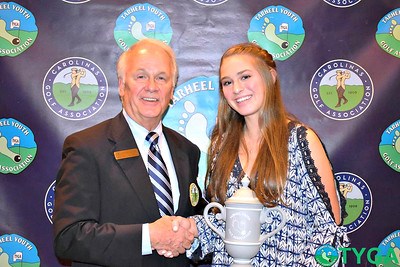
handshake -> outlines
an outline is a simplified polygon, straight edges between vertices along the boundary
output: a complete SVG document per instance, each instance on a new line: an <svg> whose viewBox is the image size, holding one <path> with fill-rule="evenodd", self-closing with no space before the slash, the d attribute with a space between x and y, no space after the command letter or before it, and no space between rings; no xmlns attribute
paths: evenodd
<svg viewBox="0 0 400 267"><path fill-rule="evenodd" d="M151 245L153 250L157 250L158 254L170 258L175 257L181 254L185 253L186 249L190 248L194 238L198 236L198 233L194 219L190 218L186 218L178 216L163 216L163 217L154 222L149 224L150 239Z"/></svg>

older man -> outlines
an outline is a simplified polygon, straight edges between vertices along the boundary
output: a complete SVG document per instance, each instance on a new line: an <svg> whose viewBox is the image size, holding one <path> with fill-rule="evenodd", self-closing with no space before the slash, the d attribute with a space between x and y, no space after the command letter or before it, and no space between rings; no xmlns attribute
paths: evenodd
<svg viewBox="0 0 400 267"><path fill-rule="evenodd" d="M121 55L117 63L118 87L120 98L122 102L122 111L115 117L67 137L64 143L61 166L57 176L54 213L55 251L59 258L72 261L72 266L189 266L188 259L182 253L189 248L197 230L185 217L201 212L204 207L203 199L199 195L197 180L200 151L193 143L174 131L162 125L161 120L173 95L173 90L177 82L178 72L174 53L168 45L152 39L145 39L135 44ZM180 227L173 232L172 221L180 223Z"/></svg>

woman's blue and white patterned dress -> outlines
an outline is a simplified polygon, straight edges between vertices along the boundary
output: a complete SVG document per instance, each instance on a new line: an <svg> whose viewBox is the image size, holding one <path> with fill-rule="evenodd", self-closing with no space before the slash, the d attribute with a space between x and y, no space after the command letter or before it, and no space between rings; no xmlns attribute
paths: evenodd
<svg viewBox="0 0 400 267"><path fill-rule="evenodd" d="M297 125L296 127L291 126L289 141L289 157L288 176L282 199L283 204L279 204L280 208L284 211L287 217L287 223L277 234L269 238L261 245L260 250L252 260L252 266L307 266L319 266L314 257L316 251L321 245L329 244L336 248L348 246L349 242L345 227L336 225L327 193L326 192L312 160L306 137L306 130L304 126ZM213 253L212 266L230 266L233 260L226 251L222 239L206 225L203 216L194 216L199 232L198 239L202 255ZM242 167L238 158L231 173L228 187L227 198L231 197L241 185L238 179L242 172ZM264 223L261 228L261 234L273 231L281 219L278 213L272 213L272 223L268 225ZM209 218L222 232L226 223L217 220L213 215ZM341 196L341 204L344 211L345 200ZM188 252L188 256L192 255Z"/></svg>

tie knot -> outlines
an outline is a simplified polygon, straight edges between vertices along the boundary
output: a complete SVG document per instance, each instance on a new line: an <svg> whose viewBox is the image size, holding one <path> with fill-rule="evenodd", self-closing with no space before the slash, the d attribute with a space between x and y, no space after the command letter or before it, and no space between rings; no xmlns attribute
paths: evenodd
<svg viewBox="0 0 400 267"><path fill-rule="evenodd" d="M149 132L147 136L146 135L146 140L151 144L156 145L158 142L159 135L155 132Z"/></svg>

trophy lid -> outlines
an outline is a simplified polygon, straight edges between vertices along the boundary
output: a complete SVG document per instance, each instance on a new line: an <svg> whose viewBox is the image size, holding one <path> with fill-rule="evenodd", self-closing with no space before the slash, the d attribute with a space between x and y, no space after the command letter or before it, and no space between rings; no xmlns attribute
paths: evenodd
<svg viewBox="0 0 400 267"><path fill-rule="evenodd" d="M255 192L248 187L250 182L250 181L247 175L245 174L241 181L243 186L235 192L235 194L224 203L227 204L238 204L236 203L243 204L247 204L262 205L261 203L256 196Z"/></svg>

